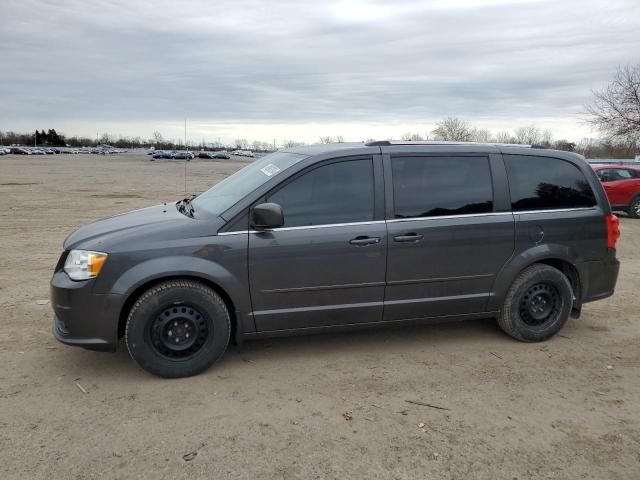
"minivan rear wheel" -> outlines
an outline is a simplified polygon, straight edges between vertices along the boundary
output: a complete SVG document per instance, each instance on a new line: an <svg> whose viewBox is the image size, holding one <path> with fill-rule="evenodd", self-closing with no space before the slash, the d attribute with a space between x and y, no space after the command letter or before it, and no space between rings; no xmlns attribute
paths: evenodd
<svg viewBox="0 0 640 480"><path fill-rule="evenodd" d="M141 367L151 373L162 377L173 378L191 376L203 371L223 356L228 344L231 330L228 310L222 298L211 288L199 282L190 280L172 280L158 284L142 294L132 307L126 323L125 342L130 355Z"/></svg>
<svg viewBox="0 0 640 480"><path fill-rule="evenodd" d="M558 332L564 325L569 317L573 300L573 291L570 283L566 276L558 269L544 264L535 264L524 270L516 279L507 293L502 311L498 319L499 326L508 334L521 341L533 342L546 340Z"/></svg>

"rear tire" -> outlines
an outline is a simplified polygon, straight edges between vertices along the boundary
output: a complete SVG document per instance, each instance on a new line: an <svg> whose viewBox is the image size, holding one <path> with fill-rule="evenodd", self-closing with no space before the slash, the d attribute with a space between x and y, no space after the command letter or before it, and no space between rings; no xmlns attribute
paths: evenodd
<svg viewBox="0 0 640 480"><path fill-rule="evenodd" d="M636 219L640 218L640 194L634 197L631 202L629 206L628 211L629 216Z"/></svg>
<svg viewBox="0 0 640 480"><path fill-rule="evenodd" d="M559 270L550 266L542 264L534 264L521 272L508 291L501 314L498 318L498 324L507 334L521 341L530 342L544 341L556 334L564 325L569 317L573 301L573 291L570 283L566 276Z"/></svg>
<svg viewBox="0 0 640 480"><path fill-rule="evenodd" d="M130 355L142 368L155 375L168 378L186 377L198 374L206 369L222 357L228 345L231 329L228 310L222 298L211 288L199 282L190 280L170 280L157 285L142 294L133 306L128 316L125 333L125 342Z"/></svg>

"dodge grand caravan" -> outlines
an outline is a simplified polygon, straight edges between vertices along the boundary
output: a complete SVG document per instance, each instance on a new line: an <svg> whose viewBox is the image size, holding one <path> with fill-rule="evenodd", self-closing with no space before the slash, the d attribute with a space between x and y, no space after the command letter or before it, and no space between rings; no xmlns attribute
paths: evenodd
<svg viewBox="0 0 640 480"><path fill-rule="evenodd" d="M221 357L229 344L256 337L460 319L493 318L507 334L521 341L544 341L559 331L570 316L578 317L583 304L613 295L619 267L615 249L620 230L599 180L582 157L571 153L518 146L444 143L408 143L381 142L323 145L292 148L264 156L196 197L122 214L83 226L68 237L51 282L55 337L63 343L99 350L115 350L122 337L133 359L145 370L167 378L198 374Z"/></svg>

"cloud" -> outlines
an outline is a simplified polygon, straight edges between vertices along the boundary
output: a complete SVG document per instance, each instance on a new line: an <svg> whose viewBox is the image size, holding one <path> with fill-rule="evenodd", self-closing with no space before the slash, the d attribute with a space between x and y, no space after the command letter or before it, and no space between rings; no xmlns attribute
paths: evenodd
<svg viewBox="0 0 640 480"><path fill-rule="evenodd" d="M187 117L197 133L216 135L211 125L234 125L251 136L251 125L280 125L279 130L269 132L284 137L303 128L306 135L348 124L362 133L368 126L389 124L391 128L412 127L415 132L446 116L455 115L490 128L528 123L550 124L571 136L585 133L578 119L592 89L603 86L619 64L640 61L640 5L637 0L583 1L501 0L412 2L405 0L391 2L358 0L336 2L256 1L67 1L22 0L3 5L3 27L0 34L0 129L60 128L71 133L93 134L97 129L120 128L116 133L149 137L154 129L165 127L172 136L175 123ZM217 133L230 136L228 128Z"/></svg>

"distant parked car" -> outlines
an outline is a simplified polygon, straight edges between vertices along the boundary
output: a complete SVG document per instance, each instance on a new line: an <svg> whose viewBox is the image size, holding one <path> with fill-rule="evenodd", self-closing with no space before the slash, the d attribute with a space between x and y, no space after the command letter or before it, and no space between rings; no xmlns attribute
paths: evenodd
<svg viewBox="0 0 640 480"><path fill-rule="evenodd" d="M246 150L233 150L235 151L231 152L232 155L250 157L255 157L254 153L250 151Z"/></svg>
<svg viewBox="0 0 640 480"><path fill-rule="evenodd" d="M160 150L161 151L157 151L152 155L152 159L171 159L175 158L175 152L162 151Z"/></svg>
<svg viewBox="0 0 640 480"><path fill-rule="evenodd" d="M173 158L178 159L190 161L192 158L192 154L189 152L176 152Z"/></svg>
<svg viewBox="0 0 640 480"><path fill-rule="evenodd" d="M225 152L200 152L198 155L199 158L214 159L228 159L231 157Z"/></svg>
<svg viewBox="0 0 640 480"><path fill-rule="evenodd" d="M0 149L0 156L6 155L7 153L5 149Z"/></svg>
<svg viewBox="0 0 640 480"><path fill-rule="evenodd" d="M31 155L32 153L29 149L21 147L11 147L10 152L10 153L14 154L25 155Z"/></svg>
<svg viewBox="0 0 640 480"><path fill-rule="evenodd" d="M635 167L608 165L593 165L593 168L601 181L607 194L612 209L626 212L633 218L640 218L640 168Z"/></svg>

